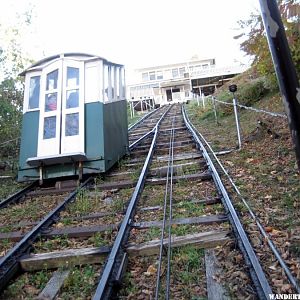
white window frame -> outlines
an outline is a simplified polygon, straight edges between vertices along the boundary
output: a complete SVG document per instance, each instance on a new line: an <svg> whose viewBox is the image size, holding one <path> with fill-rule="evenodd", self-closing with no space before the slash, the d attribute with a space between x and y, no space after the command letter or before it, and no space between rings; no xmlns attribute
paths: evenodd
<svg viewBox="0 0 300 300"><path fill-rule="evenodd" d="M40 157L52 155L57 155L60 153L60 149L61 137L60 139L61 129L60 123L61 117L61 110L60 110L62 98L62 80L63 76L62 74L63 70L62 68L63 60L57 60L43 69L41 80L40 107L39 124L38 145L37 152L37 156ZM48 139L44 139L44 122L46 117L56 117L56 122L55 137ZM46 94L56 92L57 94L56 110L45 112L45 98ZM47 75L56 70L58 70L57 88L50 91L46 89Z"/></svg>
<svg viewBox="0 0 300 300"><path fill-rule="evenodd" d="M103 103L105 103L109 102L109 65L105 63L103 63L102 74L103 83L102 87L103 95ZM105 90L107 87L107 95L105 91ZM105 80L106 82L107 80L107 86L106 84Z"/></svg>
<svg viewBox="0 0 300 300"><path fill-rule="evenodd" d="M41 76L42 72L40 71L34 71L36 72L31 72L26 74L25 81L24 101L23 104L23 114L27 112L35 111L39 111L40 110L41 102L40 104L41 98ZM40 76L40 90L39 103L39 108L29 109L29 102L30 84L30 79L33 77L38 77L36 76Z"/></svg>
<svg viewBox="0 0 300 300"><path fill-rule="evenodd" d="M179 78L179 73L178 68L173 68L171 69L172 77L173 79L178 78ZM174 76L173 70L174 71L176 71L177 69L177 76Z"/></svg>
<svg viewBox="0 0 300 300"><path fill-rule="evenodd" d="M156 74L156 79L159 80L163 80L163 71L157 71ZM162 78L159 78L160 77Z"/></svg>
<svg viewBox="0 0 300 300"><path fill-rule="evenodd" d="M75 152L80 152L84 153L85 151L84 143L85 139L84 117L84 85L85 79L84 66L84 62L77 61L73 60L64 60L63 69L62 94L61 125L61 154L65 154ZM79 134L71 136L65 136L66 124L66 119L67 115L79 113L79 124L78 126ZM79 89L79 103L77 107L73 108L66 108L66 100L67 102L66 92L75 88ZM67 67L78 68L79 70L79 85L71 87L67 87Z"/></svg>
<svg viewBox="0 0 300 300"><path fill-rule="evenodd" d="M151 71L150 73L149 71L149 80L152 81L156 79L156 72L155 71Z"/></svg>
<svg viewBox="0 0 300 300"><path fill-rule="evenodd" d="M142 81L149 81L149 73L147 72L143 72L142 75ZM144 78L145 74L147 78L146 79Z"/></svg>
<svg viewBox="0 0 300 300"><path fill-rule="evenodd" d="M104 97L102 100L102 91L104 83L104 77L101 81L101 77L103 73L103 62L101 59L100 61L90 62L85 62L85 70L84 68L85 76L85 97L84 102L87 103L100 102L104 102ZM90 86L87 82L89 79L89 73L88 69L96 68L96 72L94 74L96 73L96 79L95 77L96 85L97 86ZM96 99L88 98L89 97L91 93L89 89L91 88L95 88L97 90L92 92L96 95L93 95L97 98Z"/></svg>
<svg viewBox="0 0 300 300"><path fill-rule="evenodd" d="M186 71L185 67L179 67L178 71L179 69L179 77L184 77L184 74ZM182 74L181 72L180 69L181 70L183 70Z"/></svg>

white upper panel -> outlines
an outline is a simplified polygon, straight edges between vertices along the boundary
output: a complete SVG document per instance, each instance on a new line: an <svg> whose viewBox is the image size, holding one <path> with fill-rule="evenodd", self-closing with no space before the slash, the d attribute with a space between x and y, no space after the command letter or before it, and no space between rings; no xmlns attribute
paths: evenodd
<svg viewBox="0 0 300 300"><path fill-rule="evenodd" d="M66 54L58 55L43 59L24 71L21 75L25 75L25 87L23 113L24 112L40 110L41 94L41 75L45 69L54 64L59 63L79 62L84 64L84 84L83 88L84 92L84 103L88 103L100 101L108 102L126 99L125 98L125 86L124 69L123 65L112 63L98 56L86 54L74 53L68 53ZM107 87L103 87L106 83Z"/></svg>

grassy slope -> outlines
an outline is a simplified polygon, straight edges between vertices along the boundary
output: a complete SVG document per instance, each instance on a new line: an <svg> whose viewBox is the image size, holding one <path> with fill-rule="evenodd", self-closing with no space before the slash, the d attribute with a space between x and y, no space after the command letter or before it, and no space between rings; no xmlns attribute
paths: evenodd
<svg viewBox="0 0 300 300"><path fill-rule="evenodd" d="M240 110L240 117L243 140L242 150L220 157L222 162L231 175L244 196L251 205L257 215L267 229L296 276L300 279L299 265L300 243L299 235L300 231L300 197L299 174L296 164L295 156L286 119L278 118L246 110ZM237 144L234 116L231 109L218 104L219 124L216 124L211 106L207 105L205 109L191 102L188 109L192 120L211 144L214 150L220 150L226 148L234 148ZM270 267L274 261L273 257L265 257L266 246L258 245L259 250L264 259L265 267L270 271L269 276L278 292L288 292L290 287L282 282L281 272L277 267L272 271ZM253 102L251 106L274 112L283 112L283 105L279 93L269 93L257 102ZM232 192L236 205L244 219L244 223L249 233L255 237L259 237L257 229L249 219L244 206ZM249 84L248 74L237 77L238 84ZM258 120L264 123L263 127L258 126ZM224 95L225 86L219 93Z"/></svg>

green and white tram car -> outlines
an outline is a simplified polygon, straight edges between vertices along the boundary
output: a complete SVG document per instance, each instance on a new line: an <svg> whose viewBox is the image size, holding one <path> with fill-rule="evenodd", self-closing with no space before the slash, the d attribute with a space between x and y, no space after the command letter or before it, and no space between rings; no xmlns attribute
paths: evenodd
<svg viewBox="0 0 300 300"><path fill-rule="evenodd" d="M79 53L66 53L44 59L36 63L24 71L21 75L25 76L25 83L22 130L19 163L18 181L57 178L76 175L80 177L88 173L100 173L105 172L115 164L128 150L128 139L127 108L125 96L125 74L123 65L110 62L98 56Z"/></svg>

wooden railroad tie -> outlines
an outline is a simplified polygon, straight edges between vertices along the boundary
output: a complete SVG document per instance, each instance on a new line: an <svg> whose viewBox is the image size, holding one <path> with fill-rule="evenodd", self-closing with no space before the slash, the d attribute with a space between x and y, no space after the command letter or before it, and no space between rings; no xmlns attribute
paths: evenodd
<svg viewBox="0 0 300 300"><path fill-rule="evenodd" d="M121 224L106 224L104 225L99 225L79 227L74 227L56 228L43 233L41 237L52 238L58 236L66 236L70 238L75 238L88 237L92 236L97 233L102 232L109 230L117 230ZM223 215L211 215L205 216L187 218L172 219L172 225L195 224L203 224L207 225L217 223L221 223L227 221L227 216ZM0 233L0 240L8 239L8 240L16 242L22 239L25 234L21 231L15 231L17 232ZM133 223L132 227L139 229L146 229L150 227L162 227L162 221L150 221L148 222Z"/></svg>
<svg viewBox="0 0 300 300"><path fill-rule="evenodd" d="M103 263L111 248L103 246L105 247L98 247L78 249L71 249L39 254L32 254L24 256L20 259L20 264L23 271L36 271L47 268L48 269L53 269L78 265ZM198 248L205 248L205 249L223 245L230 240L230 232L223 230L204 232L182 236L172 236L172 247L180 247L188 245L192 245ZM140 244L129 244L126 248L127 253L131 256L147 256L159 254L161 240L157 239L151 241ZM163 243L166 247L168 244L168 239L164 239Z"/></svg>
<svg viewBox="0 0 300 300"><path fill-rule="evenodd" d="M100 218L108 216L112 216L116 214L124 214L124 211L112 212L107 211L109 212L99 212L81 216L71 217L62 218L61 220L68 220L77 221L90 220L98 218ZM189 203L198 204L211 205L220 203L221 201L219 197L214 197L216 198L209 198L198 200L190 200ZM28 226L33 226L38 224L38 222L32 222L29 221L25 222L21 222L17 224L12 225L8 225L12 228L18 228ZM159 210L163 209L163 206L158 205L156 206L152 206L140 208L140 211L152 211ZM8 226L6 225L1 224L0 229L2 228L6 228ZM176 206L180 205L180 201L179 203L175 203L172 205ZM94 194L94 192L90 192L90 194Z"/></svg>
<svg viewBox="0 0 300 300"><path fill-rule="evenodd" d="M125 181L111 182L106 183L98 185L97 184L97 188L101 190L108 190L118 188L131 188L135 187L137 182L132 180L123 180ZM191 181L195 180L210 180L213 176L207 171L190 175L174 176L173 178L173 182L177 182L183 180L187 180ZM30 192L26 195L30 196L36 196L54 194L60 194L64 192L68 192L72 190L73 189L67 188L63 188L59 190L58 189L46 190L39 190L31 192ZM159 178L157 179L148 179L147 178L146 183L152 185L162 185L166 183L166 178Z"/></svg>

